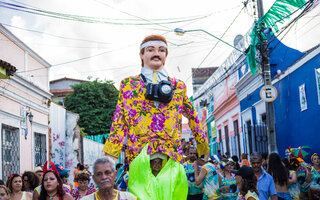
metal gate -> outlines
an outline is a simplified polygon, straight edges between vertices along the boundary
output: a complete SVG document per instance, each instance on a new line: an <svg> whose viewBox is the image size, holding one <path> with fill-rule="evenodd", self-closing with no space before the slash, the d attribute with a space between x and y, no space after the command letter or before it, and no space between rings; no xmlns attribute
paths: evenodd
<svg viewBox="0 0 320 200"><path fill-rule="evenodd" d="M2 128L2 176L3 180L7 180L10 174L16 173L20 174L20 140L19 129L3 125Z"/></svg>
<svg viewBox="0 0 320 200"><path fill-rule="evenodd" d="M46 157L46 135L38 133L35 133L35 159L34 157L35 161L34 163L36 167L37 166L40 164L43 165L46 161L47 160Z"/></svg>
<svg viewBox="0 0 320 200"><path fill-rule="evenodd" d="M245 136L244 139L245 148L247 148L248 145L249 147L249 149L245 152L251 153L253 152L268 153L268 143L267 128L266 124L260 123L262 124L248 125L244 125Z"/></svg>

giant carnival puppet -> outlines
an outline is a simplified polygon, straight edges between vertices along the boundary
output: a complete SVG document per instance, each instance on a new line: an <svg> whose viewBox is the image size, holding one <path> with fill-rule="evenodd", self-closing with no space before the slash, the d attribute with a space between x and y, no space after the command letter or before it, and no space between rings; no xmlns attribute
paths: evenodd
<svg viewBox="0 0 320 200"><path fill-rule="evenodd" d="M141 74L126 78L121 83L119 97L114 115L110 134L104 146L103 150L107 156L111 156L115 159L119 157L123 144L128 145L127 156L130 163L129 170L129 191L142 200L161 200L186 199L188 190L188 182L182 162L183 152L181 144L182 114L189 120L188 124L192 131L197 144L197 150L199 156L209 153L209 147L206 136L202 129L191 101L187 97L185 83L168 75L164 67L168 53L167 42L163 36L157 35L150 35L143 40L140 47L140 56L142 63Z"/></svg>

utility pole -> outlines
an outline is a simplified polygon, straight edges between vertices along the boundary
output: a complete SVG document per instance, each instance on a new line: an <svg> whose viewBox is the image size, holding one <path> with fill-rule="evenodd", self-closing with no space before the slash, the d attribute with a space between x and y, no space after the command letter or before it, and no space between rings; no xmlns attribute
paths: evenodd
<svg viewBox="0 0 320 200"><path fill-rule="evenodd" d="M275 119L274 106L273 102L265 102L266 108L267 133L268 135L268 149L269 153L273 152L277 152L278 153L276 136L275 123ZM261 32L265 31L260 29L259 32L259 37L262 41L262 43L259 47L260 53L262 57L262 61L261 64L263 80L264 80L264 85L272 85L272 81L270 68L269 57L268 46L268 42L266 38L262 37L261 36ZM252 1L257 1L257 6L258 18L262 17L264 15L263 10L263 4L262 0L254 0Z"/></svg>

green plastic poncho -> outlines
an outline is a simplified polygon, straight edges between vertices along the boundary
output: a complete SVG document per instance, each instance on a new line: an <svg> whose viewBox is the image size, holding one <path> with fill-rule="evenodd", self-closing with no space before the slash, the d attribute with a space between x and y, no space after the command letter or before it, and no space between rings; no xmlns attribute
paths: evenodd
<svg viewBox="0 0 320 200"><path fill-rule="evenodd" d="M188 184L186 174L183 165L177 162L170 158L162 169L156 177L152 173L150 165L150 157L147 153L148 143L140 153L131 163L129 169L129 181L128 186L131 193L138 197L138 200L186 200L188 192Z"/></svg>

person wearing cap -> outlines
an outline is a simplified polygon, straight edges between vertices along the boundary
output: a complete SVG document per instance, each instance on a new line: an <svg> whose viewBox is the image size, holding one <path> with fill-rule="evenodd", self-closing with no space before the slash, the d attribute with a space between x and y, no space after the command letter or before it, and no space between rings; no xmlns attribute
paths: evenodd
<svg viewBox="0 0 320 200"><path fill-rule="evenodd" d="M221 170L222 168L222 172L223 173L219 174L219 182L221 194L223 200L235 200L237 196L236 190L237 190L236 184L235 175L231 173L231 170L233 170L234 164L233 160L231 159L229 159L222 162L220 165Z"/></svg>
<svg viewBox="0 0 320 200"><path fill-rule="evenodd" d="M34 168L33 172L38 176L39 180L39 184L41 184L42 180L43 170L41 166L38 166Z"/></svg>
<svg viewBox="0 0 320 200"><path fill-rule="evenodd" d="M69 184L68 182L69 174L70 170L64 168L60 165L56 164L55 165L59 173L59 175L63 182L64 187L68 188L68 191L66 192L70 193L72 188L72 184Z"/></svg>
<svg viewBox="0 0 320 200"><path fill-rule="evenodd" d="M239 193L237 199L240 200L259 200L259 193L257 189L257 179L255 175L254 171L251 167L244 165L238 170L232 170L232 173L235 174L236 184L239 189Z"/></svg>
<svg viewBox="0 0 320 200"><path fill-rule="evenodd" d="M115 110L112 124L109 136L104 146L103 151L105 155L111 157L115 160L119 157L123 144L128 143L127 157L130 164L139 155L147 144L148 149L147 153L153 158L153 154L158 153L163 154L165 159L162 159L161 170L171 159L175 163L173 167L165 170L177 169L180 173L173 173L174 176L181 176L182 181L178 182L185 188L178 191L187 191L187 181L185 177L182 177L183 168L182 164L183 150L181 144L181 123L183 114L189 121L189 126L192 131L197 144L197 149L200 156L209 152L209 147L207 137L202 128L192 103L187 96L186 85L180 80L170 77L164 67L168 52L167 41L163 36L157 35L150 35L143 40L140 46L140 55L142 66L140 74L126 78L121 82L118 102ZM135 189L130 187L131 178L129 180L129 189L134 193ZM170 186L170 182L161 185L166 188ZM160 179L161 169L160 172L156 177ZM158 187L159 191L167 189ZM146 185L144 182L140 185Z"/></svg>
<svg viewBox="0 0 320 200"><path fill-rule="evenodd" d="M253 152L250 156L250 162L252 167L254 171L254 173L258 181L257 184L257 186L259 194L259 199L262 200L268 200L269 198L269 196L271 200L277 200L277 194L274 181L271 175L266 172L266 171L262 169L262 157L261 153L257 152Z"/></svg>
<svg viewBox="0 0 320 200"><path fill-rule="evenodd" d="M204 197L203 199L210 200L220 199L221 197L219 187L219 180L218 173L216 168L217 168L214 164L214 160L213 160L209 157L208 161L202 166L200 170L199 169L198 165L198 161L195 161L194 165L195 171L195 181L197 186L200 186L202 182L203 183Z"/></svg>

